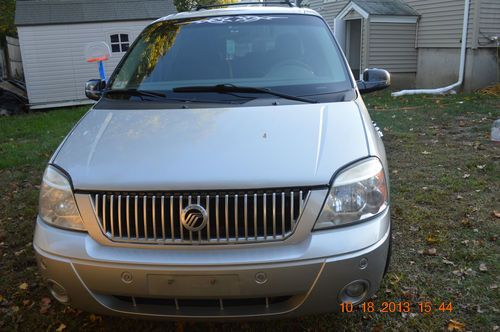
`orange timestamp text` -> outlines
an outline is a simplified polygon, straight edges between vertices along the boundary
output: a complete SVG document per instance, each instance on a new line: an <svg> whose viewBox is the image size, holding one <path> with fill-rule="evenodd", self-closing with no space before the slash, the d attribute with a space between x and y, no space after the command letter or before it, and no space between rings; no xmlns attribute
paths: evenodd
<svg viewBox="0 0 500 332"><path fill-rule="evenodd" d="M378 304L374 302L368 301L356 306L355 306L350 302L345 302L340 304L340 311L342 312L349 313L355 311L360 311L366 313L376 312L385 313L408 313L413 312L426 313L430 313L434 311L449 312L453 312L453 306L451 302L441 302L436 304L429 301L418 302L414 303L408 302L403 302L385 301Z"/></svg>

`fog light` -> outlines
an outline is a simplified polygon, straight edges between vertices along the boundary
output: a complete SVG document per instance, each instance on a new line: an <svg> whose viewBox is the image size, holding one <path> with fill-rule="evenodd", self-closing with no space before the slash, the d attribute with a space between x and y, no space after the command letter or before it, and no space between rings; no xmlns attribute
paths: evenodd
<svg viewBox="0 0 500 332"><path fill-rule="evenodd" d="M339 300L343 303L350 302L353 304L359 303L364 300L367 294L369 289L369 285L368 281L364 280L356 280L346 285L341 291L339 295Z"/></svg>
<svg viewBox="0 0 500 332"><path fill-rule="evenodd" d="M68 304L69 302L69 296L67 293L66 289L61 285L53 280L48 280L47 282L49 290L53 297L60 302L64 304Z"/></svg>

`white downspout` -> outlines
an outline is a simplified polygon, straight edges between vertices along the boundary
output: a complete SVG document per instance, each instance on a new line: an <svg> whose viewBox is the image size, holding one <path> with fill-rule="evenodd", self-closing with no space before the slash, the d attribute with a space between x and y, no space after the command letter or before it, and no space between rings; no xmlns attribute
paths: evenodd
<svg viewBox="0 0 500 332"><path fill-rule="evenodd" d="M459 78L457 82L448 86L432 89L426 89L404 90L396 92L390 94L394 97L413 94L441 94L445 93L454 88L461 86L463 82L464 76L467 42L467 36L468 28L470 0L465 0L464 9L463 25L462 36L462 43L461 48L460 59Z"/></svg>

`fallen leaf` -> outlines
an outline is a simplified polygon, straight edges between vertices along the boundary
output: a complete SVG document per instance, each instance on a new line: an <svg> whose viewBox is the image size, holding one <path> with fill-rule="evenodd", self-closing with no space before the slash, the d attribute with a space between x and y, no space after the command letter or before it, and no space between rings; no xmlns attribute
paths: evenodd
<svg viewBox="0 0 500 332"><path fill-rule="evenodd" d="M456 198L458 199L456 200L459 200L463 199L463 196L459 195L458 194Z"/></svg>
<svg viewBox="0 0 500 332"><path fill-rule="evenodd" d="M470 221L467 219L463 219L461 222L461 224L465 227L470 227L472 226ZM466 240L461 242L464 244L467 244L468 243L468 240ZM466 243L463 242L467 241Z"/></svg>
<svg viewBox="0 0 500 332"><path fill-rule="evenodd" d="M465 324L462 323L455 320L451 320L448 322L447 329L449 331L458 331L458 332L466 330L465 329Z"/></svg>
<svg viewBox="0 0 500 332"><path fill-rule="evenodd" d="M94 314L91 314L89 317L90 321L93 322L97 322L101 323L102 321L102 317Z"/></svg>
<svg viewBox="0 0 500 332"><path fill-rule="evenodd" d="M175 331L178 332L184 332L185 323L182 321L178 321L180 322L176 322L175 327Z"/></svg>
<svg viewBox="0 0 500 332"><path fill-rule="evenodd" d="M23 290L27 290L28 289L28 285L27 283L23 283L19 285L19 289Z"/></svg>
<svg viewBox="0 0 500 332"><path fill-rule="evenodd" d="M500 211L494 210L492 213L493 216L497 218L500 218Z"/></svg>
<svg viewBox="0 0 500 332"><path fill-rule="evenodd" d="M437 249L435 248L430 248L428 249L423 253L430 256L435 256L437 253Z"/></svg>
<svg viewBox="0 0 500 332"><path fill-rule="evenodd" d="M446 259L443 259L442 262L447 265L450 265L455 266L455 263Z"/></svg>
<svg viewBox="0 0 500 332"><path fill-rule="evenodd" d="M66 329L66 325L62 323L60 325L56 330L56 332L61 332L65 330Z"/></svg>
<svg viewBox="0 0 500 332"><path fill-rule="evenodd" d="M482 263L479 265L479 269L481 272L485 272L489 270L488 269L486 265L487 264Z"/></svg>
<svg viewBox="0 0 500 332"><path fill-rule="evenodd" d="M497 289L498 287L498 285L497 284L493 284L489 286L489 289Z"/></svg>
<svg viewBox="0 0 500 332"><path fill-rule="evenodd" d="M472 275L472 276L476 275L476 271L472 270L471 268L467 268L464 272L465 275L470 275L468 276Z"/></svg>
<svg viewBox="0 0 500 332"><path fill-rule="evenodd" d="M47 297L43 297L40 303L40 313L43 314L47 313L51 306L50 303L51 303L51 299Z"/></svg>
<svg viewBox="0 0 500 332"><path fill-rule="evenodd" d="M469 173L465 173L463 176L464 180L465 179L470 177L470 174Z"/></svg>
<svg viewBox="0 0 500 332"><path fill-rule="evenodd" d="M428 155L431 154L431 153L425 150L422 152L420 152L424 155Z"/></svg>
<svg viewBox="0 0 500 332"><path fill-rule="evenodd" d="M430 235L426 238L426 242L429 244L434 244L438 242L438 239L433 236L434 235Z"/></svg>
<svg viewBox="0 0 500 332"><path fill-rule="evenodd" d="M479 169L484 169L486 166L486 164L482 165L477 165L475 166Z"/></svg>

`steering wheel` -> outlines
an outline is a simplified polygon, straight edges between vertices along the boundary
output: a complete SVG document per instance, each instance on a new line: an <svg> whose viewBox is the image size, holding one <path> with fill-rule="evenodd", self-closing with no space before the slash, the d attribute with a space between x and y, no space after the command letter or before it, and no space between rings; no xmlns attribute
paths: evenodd
<svg viewBox="0 0 500 332"><path fill-rule="evenodd" d="M280 61L273 65L271 70L276 70L274 69L282 67L291 66L300 67L314 74L314 70L307 64L306 63L296 59L286 59Z"/></svg>

